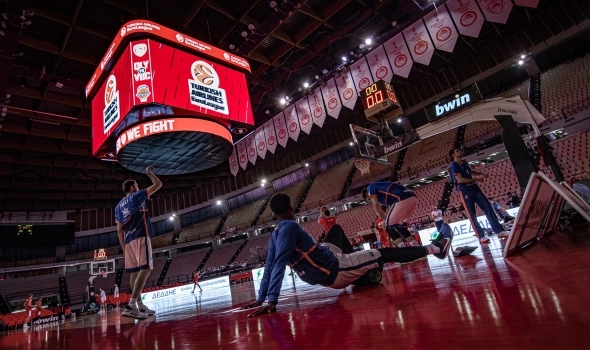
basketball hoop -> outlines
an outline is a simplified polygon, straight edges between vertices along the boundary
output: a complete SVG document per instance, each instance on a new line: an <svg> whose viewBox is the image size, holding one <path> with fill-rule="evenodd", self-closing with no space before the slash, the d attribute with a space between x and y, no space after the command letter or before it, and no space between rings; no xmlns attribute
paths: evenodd
<svg viewBox="0 0 590 350"><path fill-rule="evenodd" d="M106 271L102 271L101 273L103 278L107 278L108 272Z"/></svg>
<svg viewBox="0 0 590 350"><path fill-rule="evenodd" d="M370 173L370 161L360 158L356 160L355 160L354 164L357 169L361 172L361 177Z"/></svg>

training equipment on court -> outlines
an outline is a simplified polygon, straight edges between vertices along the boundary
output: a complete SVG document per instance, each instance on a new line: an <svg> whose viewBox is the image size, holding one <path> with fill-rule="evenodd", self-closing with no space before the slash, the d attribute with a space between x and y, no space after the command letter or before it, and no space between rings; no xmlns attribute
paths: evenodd
<svg viewBox="0 0 590 350"><path fill-rule="evenodd" d="M454 257L461 257L470 255L473 252L479 248L476 246L461 246L463 247L458 247L454 249L453 254Z"/></svg>
<svg viewBox="0 0 590 350"><path fill-rule="evenodd" d="M552 180L544 174L540 173L532 173L522 199L520 208L515 219L513 226L504 249L503 256L506 257L535 241L542 237L545 233L552 231L558 224L565 203L567 203L590 223L590 205L583 200L568 184L564 182L558 183Z"/></svg>
<svg viewBox="0 0 590 350"><path fill-rule="evenodd" d="M382 275L380 270L376 268L371 270L367 272L361 277L356 280L352 283L355 286L360 286L375 285L380 283L382 279Z"/></svg>

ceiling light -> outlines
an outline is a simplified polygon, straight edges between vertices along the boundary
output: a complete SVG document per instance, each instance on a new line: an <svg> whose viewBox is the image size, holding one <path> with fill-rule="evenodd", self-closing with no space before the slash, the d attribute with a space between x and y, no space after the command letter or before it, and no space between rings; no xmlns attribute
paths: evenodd
<svg viewBox="0 0 590 350"><path fill-rule="evenodd" d="M526 57L526 56L527 55L523 54L519 57L524 60Z"/></svg>
<svg viewBox="0 0 590 350"><path fill-rule="evenodd" d="M266 183L266 179L262 179L261 181L263 185L264 184Z"/></svg>
<svg viewBox="0 0 590 350"><path fill-rule="evenodd" d="M219 207L222 203L221 200L217 200L216 203Z"/></svg>
<svg viewBox="0 0 590 350"><path fill-rule="evenodd" d="M2 109L2 112L7 112L7 107L2 107L1 111Z"/></svg>
<svg viewBox="0 0 590 350"><path fill-rule="evenodd" d="M347 57L346 56L342 56L342 61L346 62L347 61Z"/></svg>
<svg viewBox="0 0 590 350"><path fill-rule="evenodd" d="M6 115L6 113L5 112L1 112L0 115L0 116L5 117Z"/></svg>
<svg viewBox="0 0 590 350"><path fill-rule="evenodd" d="M6 35L4 31L0 30L0 36L4 36L3 37Z"/></svg>
<svg viewBox="0 0 590 350"><path fill-rule="evenodd" d="M242 37L246 38L248 34L248 32L246 31L242 31L241 34Z"/></svg>
<svg viewBox="0 0 590 350"><path fill-rule="evenodd" d="M323 69L322 72L322 74L326 75L330 72L326 69Z"/></svg>
<svg viewBox="0 0 590 350"><path fill-rule="evenodd" d="M175 220L174 219L172 216L168 219L171 221Z"/></svg>
<svg viewBox="0 0 590 350"><path fill-rule="evenodd" d="M397 121L399 122L397 123L399 123L403 122L402 121L401 117L400 119L399 117Z"/></svg>
<svg viewBox="0 0 590 350"><path fill-rule="evenodd" d="M285 99L288 101L290 99L289 96L285 96Z"/></svg>
<svg viewBox="0 0 590 350"><path fill-rule="evenodd" d="M235 50L235 48L236 48L234 44L230 44L229 47L230 50Z"/></svg>
<svg viewBox="0 0 590 350"><path fill-rule="evenodd" d="M304 88L308 88L309 87L309 83L307 82L306 82L303 84Z"/></svg>
<svg viewBox="0 0 590 350"><path fill-rule="evenodd" d="M308 167L309 167L309 163L305 163L305 166Z"/></svg>
<svg viewBox="0 0 590 350"><path fill-rule="evenodd" d="M286 103L286 99L285 98L281 98L280 103L280 104L284 105Z"/></svg>
<svg viewBox="0 0 590 350"><path fill-rule="evenodd" d="M8 15L6 13L2 13L2 17L6 20L8 20Z"/></svg>
<svg viewBox="0 0 590 350"><path fill-rule="evenodd" d="M366 46L367 45L371 45L372 41L372 40L371 38L367 38L365 41Z"/></svg>
<svg viewBox="0 0 590 350"><path fill-rule="evenodd" d="M519 65L523 65L524 61L523 60L519 60L518 63Z"/></svg>
<svg viewBox="0 0 590 350"><path fill-rule="evenodd" d="M5 22L3 22L5 21L1 22L1 26L4 28L6 28L7 27Z"/></svg>
<svg viewBox="0 0 590 350"><path fill-rule="evenodd" d="M271 1L269 5L270 5L271 8L276 9L277 5L276 1Z"/></svg>
<svg viewBox="0 0 590 350"><path fill-rule="evenodd" d="M254 24L250 24L249 23L248 28L250 31L254 31L255 27Z"/></svg>
<svg viewBox="0 0 590 350"><path fill-rule="evenodd" d="M354 144L352 141L348 144L351 146L355 145Z"/></svg>

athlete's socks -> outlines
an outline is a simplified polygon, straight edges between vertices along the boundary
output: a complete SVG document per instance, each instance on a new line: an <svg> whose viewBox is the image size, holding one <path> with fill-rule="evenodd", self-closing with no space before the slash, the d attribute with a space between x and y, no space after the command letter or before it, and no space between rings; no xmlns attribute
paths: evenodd
<svg viewBox="0 0 590 350"><path fill-rule="evenodd" d="M413 240L409 242L409 246L420 246L420 245L417 241Z"/></svg>
<svg viewBox="0 0 590 350"><path fill-rule="evenodd" d="M130 306L137 305L137 299L135 298L130 298L129 300L129 304Z"/></svg>
<svg viewBox="0 0 590 350"><path fill-rule="evenodd" d="M434 245L430 244L425 246L424 246L428 251L429 254L436 254L440 252L440 248Z"/></svg>

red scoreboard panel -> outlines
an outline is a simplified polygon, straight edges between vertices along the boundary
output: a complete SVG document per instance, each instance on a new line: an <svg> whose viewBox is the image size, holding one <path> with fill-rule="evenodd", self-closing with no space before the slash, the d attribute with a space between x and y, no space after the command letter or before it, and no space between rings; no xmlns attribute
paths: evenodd
<svg viewBox="0 0 590 350"><path fill-rule="evenodd" d="M228 128L254 124L245 73L250 68L246 61L236 56L227 54L222 50L209 46L207 50L195 44L192 39L160 26L158 34L167 34L156 38L132 38L126 42L121 42L121 37L127 36L129 28L135 28L128 23L122 27L121 36L117 36L87 87L87 95L93 94L92 107L92 153L100 158L117 153L116 140L121 133L134 125L153 119L175 117L195 117L194 123L197 128L200 118L212 120ZM171 38L176 40L171 46ZM95 86L96 81L101 85Z"/></svg>

